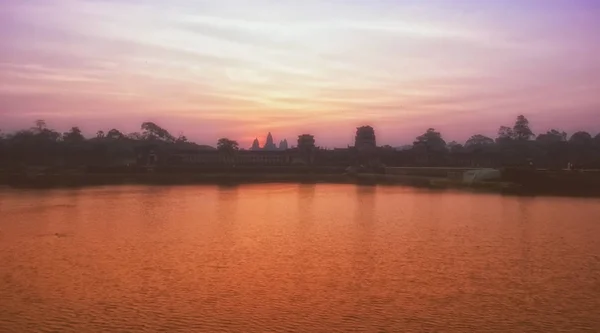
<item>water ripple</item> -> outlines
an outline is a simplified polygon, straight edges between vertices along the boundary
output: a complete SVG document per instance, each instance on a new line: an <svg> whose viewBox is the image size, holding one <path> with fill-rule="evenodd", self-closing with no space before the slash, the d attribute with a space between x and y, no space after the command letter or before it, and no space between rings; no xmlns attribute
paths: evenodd
<svg viewBox="0 0 600 333"><path fill-rule="evenodd" d="M522 198L389 187L368 187L344 185L279 185L274 184L222 188L214 186L184 187L111 187L91 190L3 193L1 207L34 207L0 211L0 332L600 332L600 222L600 206L597 200L558 198Z"/></svg>

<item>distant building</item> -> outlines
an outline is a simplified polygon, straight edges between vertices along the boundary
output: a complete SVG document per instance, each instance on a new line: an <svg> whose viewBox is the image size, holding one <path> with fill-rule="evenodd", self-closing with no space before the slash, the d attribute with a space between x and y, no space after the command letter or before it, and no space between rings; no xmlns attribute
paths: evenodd
<svg viewBox="0 0 600 333"><path fill-rule="evenodd" d="M290 147L288 147L288 143L286 139L285 139L281 141L280 140L279 149L280 150L286 150Z"/></svg>
<svg viewBox="0 0 600 333"><path fill-rule="evenodd" d="M274 142L273 135L269 132L267 136L265 145L261 148L260 145L259 140L256 138L253 143L250 149L250 150L255 151L276 151L285 150L289 149L287 140L283 139L285 140L280 141L279 146L277 146Z"/></svg>
<svg viewBox="0 0 600 333"><path fill-rule="evenodd" d="M250 149L250 150L255 151L261 150L259 141L256 137Z"/></svg>
<svg viewBox="0 0 600 333"><path fill-rule="evenodd" d="M357 128L354 147L329 149L322 149L317 147L315 137L309 134L298 135L296 147L289 147L287 140L281 140L276 147L272 134L268 135L265 147L260 147L259 139L255 139L250 150L243 150L227 153L213 149L209 150L203 149L199 146L189 146L189 150L174 146L153 144L136 147L136 154L138 158L138 166L152 166L188 170L205 170L217 171L223 168L233 168L242 170L276 170L280 167L308 166L313 167L336 168L346 168L350 166L370 172L381 170L386 166L420 166L491 167L498 164L497 155L494 151L464 151L448 155L429 151L426 143L418 142L409 149L398 151L389 146L376 147L375 131L369 125ZM132 162L124 159L122 164L129 164Z"/></svg>
<svg viewBox="0 0 600 333"><path fill-rule="evenodd" d="M357 128L355 139L355 148L361 151L376 148L376 140L374 128L370 126L363 126Z"/></svg>
<svg viewBox="0 0 600 333"><path fill-rule="evenodd" d="M259 151L241 150L231 154L216 150L196 150L192 149L162 150L156 151L147 151L140 155L137 165L144 166L173 167L207 167L211 168L253 166L283 166L291 164L292 157L290 152L282 151Z"/></svg>
<svg viewBox="0 0 600 333"><path fill-rule="evenodd" d="M273 151L278 150L277 146L274 143L274 141L271 133L269 132L267 137L265 145L264 144L263 150L268 151Z"/></svg>
<svg viewBox="0 0 600 333"><path fill-rule="evenodd" d="M324 166L340 166L347 167L356 164L355 161L354 150L349 148L335 148L333 149L317 149L315 152L314 164Z"/></svg>
<svg viewBox="0 0 600 333"><path fill-rule="evenodd" d="M305 134L303 134L298 137L298 144L297 146L299 150L304 151L309 151L314 149L315 147L315 140L313 135Z"/></svg>
<svg viewBox="0 0 600 333"><path fill-rule="evenodd" d="M293 150L297 152L297 156L294 164L314 164L316 151L315 140L313 135L305 134L301 134L303 135L298 136L297 147Z"/></svg>
<svg viewBox="0 0 600 333"><path fill-rule="evenodd" d="M232 155L224 154L220 152L209 152L205 151L201 152L183 152L171 156L170 165L220 166L283 166L291 164L291 156L285 152L275 151L239 151Z"/></svg>

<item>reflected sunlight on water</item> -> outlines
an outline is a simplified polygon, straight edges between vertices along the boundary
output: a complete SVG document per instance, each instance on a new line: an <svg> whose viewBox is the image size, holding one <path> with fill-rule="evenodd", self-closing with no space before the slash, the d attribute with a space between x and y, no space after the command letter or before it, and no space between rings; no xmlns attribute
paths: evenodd
<svg viewBox="0 0 600 333"><path fill-rule="evenodd" d="M447 191L441 192L400 187L368 187L348 185L273 185L162 187L113 187L67 190L31 191L0 190L0 332L58 331L63 332L125 331L130 332L208 332L229 331L252 332L281 331L316 332L350 331L385 332L503 332L600 331L600 201L591 199L510 197Z"/></svg>

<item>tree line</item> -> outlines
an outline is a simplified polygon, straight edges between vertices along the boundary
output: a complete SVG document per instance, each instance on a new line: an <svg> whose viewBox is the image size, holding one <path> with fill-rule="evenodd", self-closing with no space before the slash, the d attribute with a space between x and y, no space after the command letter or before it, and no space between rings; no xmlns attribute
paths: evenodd
<svg viewBox="0 0 600 333"><path fill-rule="evenodd" d="M79 127L72 127L69 131L62 133L48 127L44 120L37 120L32 128L27 129L23 129L11 134L7 134L0 131L0 139L9 143L24 141L34 139L38 142L42 141L51 142L56 142L77 143L92 139L129 140L159 140L170 143L179 143L188 141L186 137L182 134L176 137L163 128L152 122L146 122L142 123L140 132L136 132L125 134L116 129L112 129L106 133L100 129L94 138L85 138L82 133Z"/></svg>
<svg viewBox="0 0 600 333"><path fill-rule="evenodd" d="M447 143L439 132L430 127L425 133L417 137L413 145L413 150L421 150L438 159L445 154L457 154L486 155L493 158L496 164L522 164L535 161L547 167L565 167L569 164L587 166L600 167L600 132L594 136L586 131L578 131L569 136L566 132L556 129L551 129L536 136L531 129L528 119L521 114L516 120L513 126L500 126L495 139L481 134L472 135L464 144L453 141Z"/></svg>
<svg viewBox="0 0 600 333"><path fill-rule="evenodd" d="M426 155L429 165L444 165L449 163L453 156L478 156L489 157L494 165L522 164L531 159L549 167L564 167L569 163L578 165L600 167L600 134L594 135L581 131L570 135L558 129L551 129L536 136L531 129L528 119L522 115L517 117L513 126L500 126L495 138L476 133L463 143L454 141L446 142L441 133L432 128L416 138L411 149L413 153ZM74 127L63 133L49 128L44 120L37 120L32 127L8 134L0 132L0 163L42 164L48 163L60 156L67 163L69 159L81 158L88 162L99 163L131 157L135 147L149 143L159 145L191 148L216 149L209 146L201 146L191 142L181 133L177 136L153 122L143 122L138 132L125 134L115 128L105 132L99 130L93 138L85 138L79 127ZM240 150L238 142L227 138L220 138L215 146L217 150L231 153Z"/></svg>
<svg viewBox="0 0 600 333"><path fill-rule="evenodd" d="M100 130L96 132L95 136L86 138L79 127L72 127L67 131L62 133L49 127L45 120L36 120L32 127L11 133L0 132L0 166L5 165L19 166L34 165L76 164L123 164L123 160L131 160L135 155L136 148L146 146L159 146L176 149L180 148L193 149L214 150L213 146L199 145L190 141L183 133L174 136L166 129L153 122L142 122L139 131L126 134L116 128L106 131ZM216 144L217 151L234 152L240 149L237 141L221 137Z"/></svg>
<svg viewBox="0 0 600 333"><path fill-rule="evenodd" d="M140 131L126 134L116 129L112 129L106 132L99 130L95 136L90 138L85 138L79 127L73 127L63 133L50 128L44 120L37 120L31 128L20 130L13 133L6 133L0 132L0 164L7 165L52 165L61 162L65 164L74 163L84 163L105 164L115 161L132 158L136 147L149 143L155 144L183 146L187 147L196 145L188 141L187 137L182 134L176 136L160 126L152 122L145 122L141 124Z"/></svg>
<svg viewBox="0 0 600 333"><path fill-rule="evenodd" d="M0 129L0 139L6 145L17 144L29 141L33 143L65 143L69 144L82 143L87 141L92 142L97 142L101 140L107 141L111 140L118 141L135 141L158 142L177 144L184 143L193 143L189 141L186 136L181 133L177 136L172 135L169 131L152 122L145 122L141 124L139 132L134 132L125 134L116 129L112 129L107 132L101 130L97 131L95 136L91 138L84 137L80 128L76 126L66 132L61 133L48 127L44 120L37 120L32 128L20 130L11 134L3 133ZM217 143L217 148L223 150L239 150L239 145L237 141L226 138L220 138Z"/></svg>

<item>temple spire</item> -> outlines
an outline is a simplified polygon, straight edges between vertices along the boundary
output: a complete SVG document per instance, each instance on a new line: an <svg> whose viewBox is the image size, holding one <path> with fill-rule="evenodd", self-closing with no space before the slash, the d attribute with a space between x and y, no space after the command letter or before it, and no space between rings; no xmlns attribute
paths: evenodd
<svg viewBox="0 0 600 333"><path fill-rule="evenodd" d="M266 150L277 150L277 146L274 143L273 137L271 133L269 132L267 137L265 145L263 149Z"/></svg>
<svg viewBox="0 0 600 333"><path fill-rule="evenodd" d="M259 142L257 138L255 138L251 147L251 150L260 150L260 146Z"/></svg>

